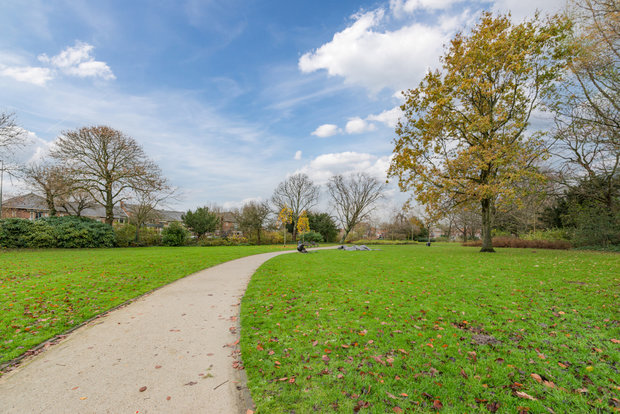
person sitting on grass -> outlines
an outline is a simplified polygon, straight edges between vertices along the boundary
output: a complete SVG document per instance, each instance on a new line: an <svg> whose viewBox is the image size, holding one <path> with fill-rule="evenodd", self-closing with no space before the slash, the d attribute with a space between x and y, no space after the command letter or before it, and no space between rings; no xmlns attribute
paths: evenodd
<svg viewBox="0 0 620 414"><path fill-rule="evenodd" d="M308 253L302 240L298 242L297 250L301 253Z"/></svg>

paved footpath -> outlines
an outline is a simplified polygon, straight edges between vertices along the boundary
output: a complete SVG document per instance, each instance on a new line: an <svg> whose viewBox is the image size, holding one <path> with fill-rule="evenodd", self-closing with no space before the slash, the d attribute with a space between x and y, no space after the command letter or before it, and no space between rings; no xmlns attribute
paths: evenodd
<svg viewBox="0 0 620 414"><path fill-rule="evenodd" d="M244 413L253 406L245 383L245 372L236 368L239 355L239 324L240 300L252 275L263 262L277 255L291 252L275 252L246 257L209 268L174 282L78 329L57 345L24 362L22 366L0 378L0 413L115 413L208 413L227 414Z"/></svg>

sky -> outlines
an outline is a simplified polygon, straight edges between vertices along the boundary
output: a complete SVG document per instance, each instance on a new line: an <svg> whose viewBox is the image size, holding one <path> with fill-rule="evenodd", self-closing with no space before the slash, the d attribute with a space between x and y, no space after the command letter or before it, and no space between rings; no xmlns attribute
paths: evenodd
<svg viewBox="0 0 620 414"><path fill-rule="evenodd" d="M560 11L565 0L506 0L484 1L456 0L337 0L290 1L278 0L152 0L146 1L0 0L0 111L13 113L31 143L19 155L24 163L42 159L59 134L86 126L107 125L134 138L157 164L181 196L167 207L182 210L216 204L230 209L248 200L268 200L276 186L292 174L304 172L318 185L324 185L332 175L365 172L385 181L395 136L394 127L400 115L400 91L416 87L427 70L438 68L444 45L458 32L473 27L483 10L511 14L515 22L534 15L537 8L544 14ZM395 206L408 198L391 182L383 205ZM5 193L17 194L26 190L19 181L5 179ZM327 206L327 194L323 190L323 205Z"/></svg>

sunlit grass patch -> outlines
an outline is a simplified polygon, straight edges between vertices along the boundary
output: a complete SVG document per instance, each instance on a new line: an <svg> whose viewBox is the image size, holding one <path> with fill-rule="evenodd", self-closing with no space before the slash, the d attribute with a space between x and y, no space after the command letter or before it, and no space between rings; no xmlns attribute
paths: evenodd
<svg viewBox="0 0 620 414"><path fill-rule="evenodd" d="M475 248L418 245L414 246L382 246L380 251L360 252L322 251L316 254L281 256L263 265L253 278L242 302L242 356L249 378L249 386L260 413L289 412L398 412L440 410L444 412L549 412L587 412L598 408L609 411L617 401L619 358L619 310L620 255L580 252L499 249L497 254L479 254Z"/></svg>

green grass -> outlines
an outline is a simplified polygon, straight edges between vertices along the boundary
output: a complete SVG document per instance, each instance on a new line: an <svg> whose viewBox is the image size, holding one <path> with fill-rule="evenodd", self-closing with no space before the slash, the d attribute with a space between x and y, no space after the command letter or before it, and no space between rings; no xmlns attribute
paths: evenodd
<svg viewBox="0 0 620 414"><path fill-rule="evenodd" d="M157 247L148 248L61 250L57 249L37 250L0 250L0 363L8 361L22 354L32 347L69 329L92 317L144 293L202 269L230 260L254 254L283 249L283 246L246 246L242 247L175 248Z"/></svg>
<svg viewBox="0 0 620 414"><path fill-rule="evenodd" d="M259 413L360 412L382 413L403 412L508 412L557 413L612 412L620 387L620 328L619 313L620 255L589 252L518 249L500 249L494 254L480 254L476 248L436 244L432 246L381 246L381 251L359 252L323 251L313 254L280 256L265 263L253 277L242 303L242 353L251 391Z"/></svg>

